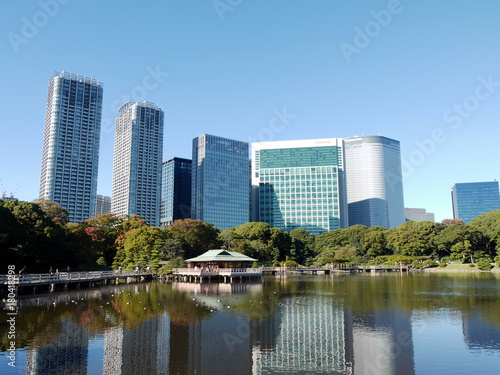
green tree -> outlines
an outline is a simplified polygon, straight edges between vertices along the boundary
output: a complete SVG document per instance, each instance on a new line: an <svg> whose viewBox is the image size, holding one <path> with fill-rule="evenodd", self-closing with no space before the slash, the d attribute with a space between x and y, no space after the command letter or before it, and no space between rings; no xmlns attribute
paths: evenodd
<svg viewBox="0 0 500 375"><path fill-rule="evenodd" d="M160 259L160 252L165 240L171 238L172 234L165 228L143 226L141 227L129 232L123 243L123 247L125 258L120 265L125 269L131 269L137 266L144 268L148 266L156 268Z"/></svg>
<svg viewBox="0 0 500 375"><path fill-rule="evenodd" d="M484 251L487 246L488 241L487 237L483 235L483 233L470 224L458 223L456 224L448 225L434 237L434 242L437 247L437 253L439 257L450 256L456 260L461 259L462 261L467 260L472 260L473 252L480 250Z"/></svg>
<svg viewBox="0 0 500 375"><path fill-rule="evenodd" d="M315 251L315 236L303 229L293 229L289 234L291 239L291 243L290 258L300 264L305 264L309 265L312 261L316 254Z"/></svg>
<svg viewBox="0 0 500 375"><path fill-rule="evenodd" d="M494 210L487 213L481 215L472 220L473 221L469 224L473 227L479 230L486 237L487 241L485 248L485 252L490 255L493 256L497 255L500 256L500 210Z"/></svg>
<svg viewBox="0 0 500 375"><path fill-rule="evenodd" d="M364 236L363 242L363 246L366 250L366 255L371 258L374 258L378 256L385 255L389 255L393 252L388 248L386 234L386 230L372 230L367 232Z"/></svg>
<svg viewBox="0 0 500 375"><path fill-rule="evenodd" d="M40 206L40 208L44 211L46 215L52 219L56 224L61 225L66 225L69 221L69 216L68 211L56 203L52 201L45 199L41 198L33 201Z"/></svg>
<svg viewBox="0 0 500 375"><path fill-rule="evenodd" d="M215 249L220 248L221 244L218 238L220 231L214 225L197 220L190 219L176 220L172 226L167 229L172 233L174 238L180 241L184 250L186 257L190 258L198 256L211 249Z"/></svg>
<svg viewBox="0 0 500 375"><path fill-rule="evenodd" d="M395 254L410 256L429 256L437 252L437 248L434 242L436 236L446 225L427 221L420 222L408 221L396 228L390 230L387 236L388 244L394 248Z"/></svg>

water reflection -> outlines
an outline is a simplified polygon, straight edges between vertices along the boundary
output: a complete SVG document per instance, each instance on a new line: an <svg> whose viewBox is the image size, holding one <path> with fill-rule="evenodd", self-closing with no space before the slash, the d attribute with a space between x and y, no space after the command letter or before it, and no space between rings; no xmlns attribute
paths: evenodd
<svg viewBox="0 0 500 375"><path fill-rule="evenodd" d="M440 319L447 319L450 314L459 314L464 345L459 353L443 351L442 356L450 361L467 361L470 354L482 358L482 363L490 368L500 365L500 326L498 292L498 282L494 277L430 275L419 275L278 277L268 278L258 283L210 284L188 283L155 283L115 286L64 293L19 298L19 313L17 317L16 347L25 349L25 362L17 364L17 373L36 374L226 374L417 374L426 345L421 343L431 331L425 332L427 321L436 321L436 311L440 312ZM1 343L4 352L8 347L6 316L4 312L0 325ZM8 368L4 354L0 359L0 369ZM439 334L434 327L432 334Z"/></svg>

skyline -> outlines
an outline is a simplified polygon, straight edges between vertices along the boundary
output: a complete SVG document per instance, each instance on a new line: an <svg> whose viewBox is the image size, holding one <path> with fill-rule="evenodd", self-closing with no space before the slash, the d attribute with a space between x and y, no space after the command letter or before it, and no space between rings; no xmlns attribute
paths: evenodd
<svg viewBox="0 0 500 375"><path fill-rule="evenodd" d="M500 27L496 19L500 4L494 0L433 2L429 1L373 1L368 4L324 0L311 4L305 1L200 1L195 4L169 1L140 4L114 0L103 3L97 1L42 0L27 2L3 2L0 6L1 51L3 56L0 73L5 89L2 93L3 115L0 149L0 180L6 193L28 201L38 198L47 86L53 71L65 71L98 79L104 87L101 144L97 194L110 196L113 153L114 123L119 107L128 100L153 102L165 111L164 161L174 157L191 158L191 139L205 133L246 142L352 137L358 135L380 135L400 141L403 167L405 207L422 208L436 215L436 221L453 217L450 189L456 183L491 181L499 177L493 164L500 152L495 142L500 114L497 109L500 98L500 52L497 37Z"/></svg>

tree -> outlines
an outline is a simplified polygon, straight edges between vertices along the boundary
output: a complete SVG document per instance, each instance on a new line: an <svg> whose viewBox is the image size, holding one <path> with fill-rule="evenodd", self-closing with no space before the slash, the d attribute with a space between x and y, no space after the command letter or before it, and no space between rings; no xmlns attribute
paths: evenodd
<svg viewBox="0 0 500 375"><path fill-rule="evenodd" d="M312 260L316 254L315 251L315 237L307 231L303 229L293 229L289 234L291 239L291 243L290 258L294 260L300 264L306 264Z"/></svg>
<svg viewBox="0 0 500 375"><path fill-rule="evenodd" d="M56 203L46 199L40 198L33 201L39 205L42 210L49 217L57 224L63 226L69 222L69 216L68 211Z"/></svg>
<svg viewBox="0 0 500 375"><path fill-rule="evenodd" d="M141 227L129 232L123 243L124 258L120 265L125 269L131 269L137 266L143 268L149 266L156 268L160 259L161 249L167 239L172 237L172 233L165 228L143 226ZM123 257L121 253L119 257Z"/></svg>
<svg viewBox="0 0 500 375"><path fill-rule="evenodd" d="M494 210L487 213L482 214L471 221L470 225L475 228L481 232L485 235L487 239L486 248L485 250L488 254L493 255L495 254L500 255L500 246L498 246L500 243L500 210Z"/></svg>
<svg viewBox="0 0 500 375"><path fill-rule="evenodd" d="M388 244L394 248L396 254L410 256L428 256L437 252L437 249L434 240L435 236L445 227L445 225L427 221L420 222L408 221L396 228L390 230L387 236Z"/></svg>
<svg viewBox="0 0 500 375"><path fill-rule="evenodd" d="M448 225L434 237L434 242L437 247L437 253L439 257L450 256L454 259L462 259L462 261L470 258L472 262L473 251L484 251L487 246L488 239L475 227L469 224L457 223L458 224Z"/></svg>
<svg viewBox="0 0 500 375"><path fill-rule="evenodd" d="M373 230L367 232L364 236L363 242L363 246L366 250L366 255L371 258L375 258L375 257L384 255L388 255L392 253L390 249L388 248L386 234L386 230Z"/></svg>
<svg viewBox="0 0 500 375"><path fill-rule="evenodd" d="M211 249L216 249L220 247L220 242L218 238L220 231L214 225L197 220L191 219L185 219L181 220L176 220L168 230L172 233L174 238L180 241L187 257L190 258L198 256Z"/></svg>

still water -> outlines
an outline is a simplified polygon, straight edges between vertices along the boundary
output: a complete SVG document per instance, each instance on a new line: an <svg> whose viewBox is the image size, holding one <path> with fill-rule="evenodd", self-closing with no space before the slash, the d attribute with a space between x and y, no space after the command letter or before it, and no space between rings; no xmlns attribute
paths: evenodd
<svg viewBox="0 0 500 375"><path fill-rule="evenodd" d="M0 325L0 374L128 374L133 375L174 374L361 374L405 375L452 374L500 374L500 275L488 273L472 274L389 273L376 274L267 277L256 283L142 283L32 296L20 296L15 324L16 336L15 367L8 366L8 315L2 310Z"/></svg>

